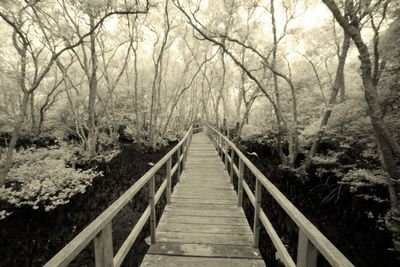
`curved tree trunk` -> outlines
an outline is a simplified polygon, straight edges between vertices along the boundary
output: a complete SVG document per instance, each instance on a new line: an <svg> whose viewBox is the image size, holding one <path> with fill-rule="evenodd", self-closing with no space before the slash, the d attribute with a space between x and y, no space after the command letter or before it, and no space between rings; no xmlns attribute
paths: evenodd
<svg viewBox="0 0 400 267"><path fill-rule="evenodd" d="M332 0L323 0L327 7L330 9L336 20L352 39L358 50L361 64L361 76L363 84L364 93L368 107L369 114L377 142L378 150L381 156L381 162L388 175L387 176L388 187L391 203L391 213L399 215L399 205L397 197L399 177L399 172L395 163L395 157L400 158L400 146L388 129L385 123L383 113L379 101L377 89L372 73L372 65L368 48L361 35L360 21L355 21L349 22L347 17L343 16L335 2ZM398 221L396 224L397 234L400 235L399 231L400 227ZM358 18L355 14L352 13L352 18ZM355 12L351 8L349 12Z"/></svg>
<svg viewBox="0 0 400 267"><path fill-rule="evenodd" d="M3 183L7 176L12 166L13 157L17 142L19 136L26 116L30 95L28 92L24 92L21 103L20 108L20 112L17 118L16 124L15 124L12 136L6 153L6 157L4 162L4 166L0 174L0 184Z"/></svg>
<svg viewBox="0 0 400 267"><path fill-rule="evenodd" d="M313 158L317 152L323 135L325 131L326 126L328 122L332 112L333 106L336 102L337 97L339 90L345 86L344 73L344 68L349 48L350 48L350 36L345 33L344 36L341 53L338 59L338 64L336 72L336 76L333 84L331 93L328 104L322 116L319 130L318 131L313 138L312 145L305 164L305 170L307 171L311 167Z"/></svg>
<svg viewBox="0 0 400 267"><path fill-rule="evenodd" d="M87 145L86 149L90 157L94 157L96 154L96 149L97 135L95 117L96 110L95 110L97 95L97 61L96 52L95 35L94 31L90 36L91 65L91 74L89 83L90 83L89 99L88 112L88 127L89 131L87 141ZM95 24L94 19L94 15L90 13L90 27L93 28Z"/></svg>

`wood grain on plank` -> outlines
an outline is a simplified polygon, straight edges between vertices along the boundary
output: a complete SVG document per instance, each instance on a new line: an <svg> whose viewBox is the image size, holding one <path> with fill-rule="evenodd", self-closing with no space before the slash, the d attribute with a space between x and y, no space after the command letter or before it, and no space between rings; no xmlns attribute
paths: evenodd
<svg viewBox="0 0 400 267"><path fill-rule="evenodd" d="M141 266L145 266L148 267L153 266L174 267L179 266L202 267L233 267L237 266L244 267L265 267L265 263L261 260L255 259L242 259L226 258L222 258L202 257L204 258L196 257L191 257L185 256L183 257L175 256L157 255L147 254L144 258Z"/></svg>
<svg viewBox="0 0 400 267"><path fill-rule="evenodd" d="M230 177L210 140L203 133L193 136L184 170L171 196L171 203L165 207L157 228L157 244L152 244L141 266L232 266L265 266L258 249L253 247L253 235L242 208L237 206L238 198L231 182Z"/></svg>

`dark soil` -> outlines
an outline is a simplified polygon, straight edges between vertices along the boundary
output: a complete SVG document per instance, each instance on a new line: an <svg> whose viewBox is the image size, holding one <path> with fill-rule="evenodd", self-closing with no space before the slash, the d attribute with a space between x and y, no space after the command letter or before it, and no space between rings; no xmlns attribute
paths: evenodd
<svg viewBox="0 0 400 267"><path fill-rule="evenodd" d="M42 210L33 210L28 207L16 209L12 215L5 219L0 221L0 266L41 266L52 257L132 185L147 171L152 167L148 163L155 163L172 148L173 144L156 151L134 144L125 144L121 146L122 151L108 163L90 163L88 167L97 166L97 170L102 170L105 176L95 178L93 184L85 193L74 196L69 203L50 212ZM114 256L128 235L148 204L148 187L144 187L122 211L112 221L113 228ZM147 225L138 238L131 251L126 258L123 266L138 266L147 250L148 246L144 240L149 234ZM93 244L91 242L84 251L69 266L94 266ZM165 167L156 174L156 182L157 188L165 177ZM158 204L158 219L160 216L160 212L165 204L164 196ZM173 178L173 186L177 180Z"/></svg>
<svg viewBox="0 0 400 267"><path fill-rule="evenodd" d="M256 152L258 156L249 156L249 158L270 181L321 231L355 266L372 267L381 266L390 267L400 266L400 256L392 250L393 246L391 239L390 232L384 228L382 222L378 223L377 218L385 215L389 207L387 202L379 204L374 201L368 200L355 196L343 185L339 190L338 179L334 173L325 172L322 176L312 172L308 177L298 177L288 170L279 167L280 163L276 151L267 145L254 142L242 142L242 151ZM265 189L262 192L262 207L277 232L287 247L294 260L296 256L298 237L298 228ZM260 251L268 267L283 266L275 257L276 250L262 227L260 241ZM243 207L251 226L253 222L253 208L248 198L244 197ZM255 178L247 171L245 175L245 179L254 193ZM375 193L386 199L387 195L385 188L375 188ZM317 266L330 266L320 255ZM234 179L235 190L237 187L237 179ZM373 217L367 215L373 213Z"/></svg>

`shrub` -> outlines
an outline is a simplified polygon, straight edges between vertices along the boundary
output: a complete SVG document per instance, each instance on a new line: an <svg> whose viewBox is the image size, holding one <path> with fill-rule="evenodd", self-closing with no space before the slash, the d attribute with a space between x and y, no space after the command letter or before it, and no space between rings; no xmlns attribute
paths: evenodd
<svg viewBox="0 0 400 267"><path fill-rule="evenodd" d="M377 193L375 189L380 186L387 187L387 179L385 176L386 174L381 170L355 169L345 174L345 175L342 179L341 184L345 184L349 185L350 192L355 193L357 197L358 197L380 203L386 202L388 201L375 193Z"/></svg>
<svg viewBox="0 0 400 267"><path fill-rule="evenodd" d="M66 165L74 160L74 149L71 147L66 147L56 148L52 147L51 149L44 148L40 149L31 148L18 151L15 156L15 160L11 169L8 175L8 183L0 188L0 199L11 206L17 207L26 206L30 206L34 209L38 209L41 207L48 211L53 209L60 205L68 203L71 197L79 193L84 193L87 187L91 184L94 177L102 174L91 169L85 170L75 169ZM3 208L0 212L0 219L4 218L11 213ZM0 159L0 167L4 160Z"/></svg>
<svg viewBox="0 0 400 267"><path fill-rule="evenodd" d="M351 185L350 190L356 192L359 187L368 186L372 186L378 184L382 185L386 185L387 184L387 180L383 171L377 170L379 171L374 171L366 169L354 169L356 170L351 170L343 177L342 182Z"/></svg>

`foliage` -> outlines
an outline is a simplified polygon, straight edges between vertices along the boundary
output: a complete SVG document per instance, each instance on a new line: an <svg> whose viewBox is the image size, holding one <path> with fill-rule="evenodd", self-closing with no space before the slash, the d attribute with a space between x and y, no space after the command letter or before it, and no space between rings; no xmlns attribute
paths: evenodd
<svg viewBox="0 0 400 267"><path fill-rule="evenodd" d="M249 140L254 138L255 137L265 134L264 128L265 127L261 125L245 124L242 130L242 140Z"/></svg>
<svg viewBox="0 0 400 267"><path fill-rule="evenodd" d="M94 159L95 160L99 162L109 162L114 158L121 152L119 148L114 149L108 150L107 150L95 156Z"/></svg>
<svg viewBox="0 0 400 267"><path fill-rule="evenodd" d="M76 169L68 165L73 164L75 150L73 148L64 146L59 148L54 147L37 149L30 148L19 151L16 154L14 163L8 175L8 180L7 184L0 187L0 199L10 205L17 207L26 206L30 206L34 209L43 208L47 211L51 210L60 205L68 203L71 197L79 193L84 193L87 187L92 184L92 179L102 174L92 169L84 170ZM2 217L9 215L9 211L1 210ZM3 157L0 162L1 167L4 159Z"/></svg>
<svg viewBox="0 0 400 267"><path fill-rule="evenodd" d="M366 169L354 169L356 170L351 170L348 172L346 174L342 179L342 183L350 185L350 191L353 192L357 192L357 190L363 187L369 187L377 185L386 185L387 183L387 179L384 174L383 171L379 170L375 171Z"/></svg>
<svg viewBox="0 0 400 267"><path fill-rule="evenodd" d="M366 131L371 131L370 121L367 115L365 103L360 96L355 98L351 98L341 103L336 104L332 109L332 115L327 125L324 129L324 138L333 141L336 139L347 139L351 143L351 138L355 142L354 136L362 137L369 136L371 135ZM305 146L311 143L312 139L317 133L320 127L320 117L307 125L301 133L299 137L301 145Z"/></svg>

